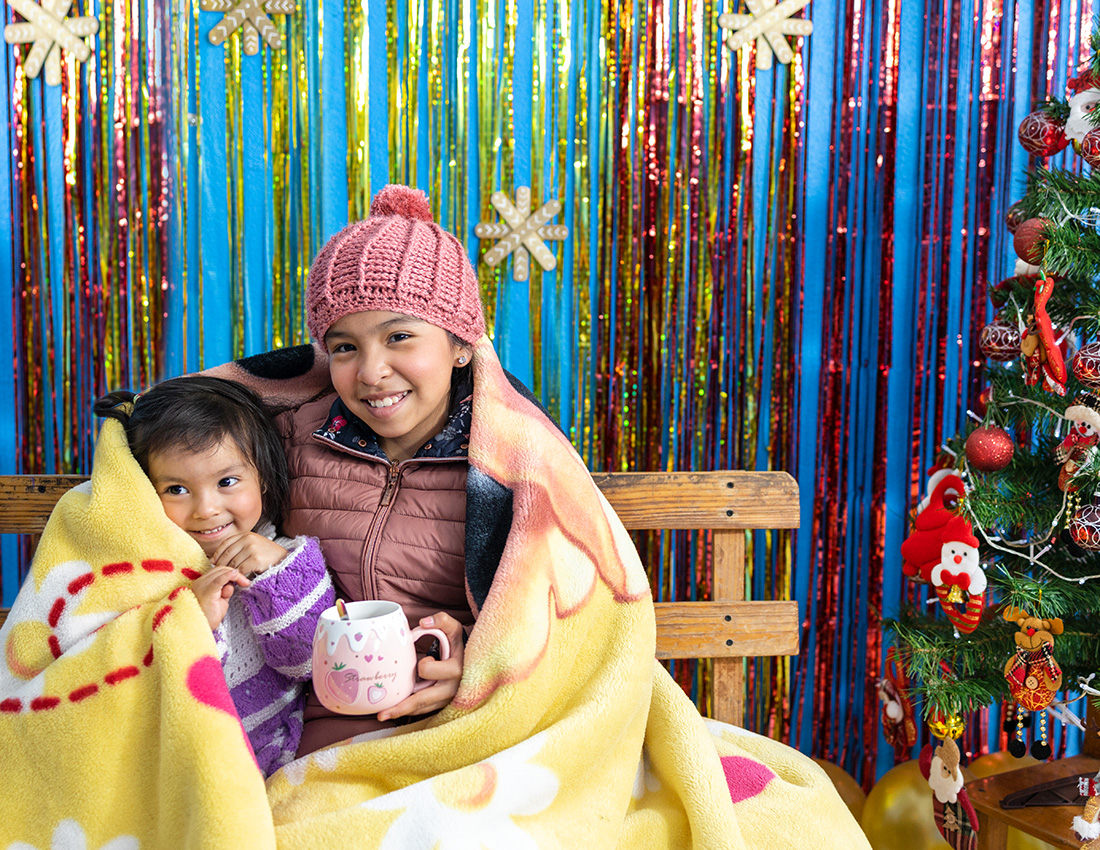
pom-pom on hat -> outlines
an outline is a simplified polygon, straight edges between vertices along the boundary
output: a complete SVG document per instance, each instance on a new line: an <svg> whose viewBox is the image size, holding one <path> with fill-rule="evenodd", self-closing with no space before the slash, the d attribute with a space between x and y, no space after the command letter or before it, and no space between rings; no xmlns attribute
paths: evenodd
<svg viewBox="0 0 1100 850"><path fill-rule="evenodd" d="M387 185L374 197L368 218L348 225L328 241L311 266L307 286L307 323L312 338L327 349L323 338L332 324L347 314L368 311L389 311L410 315L443 328L465 342L473 344L486 332L477 278L461 243L433 221L426 194L403 185Z"/></svg>

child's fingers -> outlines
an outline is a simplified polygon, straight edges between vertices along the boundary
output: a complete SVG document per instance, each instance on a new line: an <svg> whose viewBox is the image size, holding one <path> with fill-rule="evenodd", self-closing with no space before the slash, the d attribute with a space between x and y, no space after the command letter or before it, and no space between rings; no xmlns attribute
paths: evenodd
<svg viewBox="0 0 1100 850"><path fill-rule="evenodd" d="M197 595L216 589L219 593L227 585L236 584L246 588L252 583L233 568L219 566L211 569L192 582L192 589Z"/></svg>
<svg viewBox="0 0 1100 850"><path fill-rule="evenodd" d="M214 554L211 559L213 563L237 569L244 574L261 573L280 561L286 556L287 550L262 535L248 532L225 541Z"/></svg>
<svg viewBox="0 0 1100 850"><path fill-rule="evenodd" d="M247 541L250 534L249 532L243 532L232 536L221 542L221 543L210 557L211 562L220 566L231 566L229 562L234 554L238 552Z"/></svg>

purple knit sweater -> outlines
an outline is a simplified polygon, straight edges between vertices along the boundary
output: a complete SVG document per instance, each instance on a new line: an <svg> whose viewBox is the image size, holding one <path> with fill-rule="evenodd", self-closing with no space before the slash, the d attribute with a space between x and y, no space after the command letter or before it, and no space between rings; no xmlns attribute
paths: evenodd
<svg viewBox="0 0 1100 850"><path fill-rule="evenodd" d="M237 588L229 601L228 613L214 634L230 693L265 778L293 759L301 737L305 682L311 677L312 641L319 615L334 603L334 591L316 538L276 538L272 528L267 535L289 551L286 559L256 577L249 588Z"/></svg>

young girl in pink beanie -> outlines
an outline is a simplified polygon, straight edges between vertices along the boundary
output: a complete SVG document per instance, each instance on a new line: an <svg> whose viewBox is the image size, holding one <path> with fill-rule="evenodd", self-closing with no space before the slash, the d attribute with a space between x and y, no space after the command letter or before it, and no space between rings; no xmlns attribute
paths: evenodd
<svg viewBox="0 0 1100 850"><path fill-rule="evenodd" d="M462 673L464 630L475 622L465 576L467 455L471 417L471 362L473 345L486 332L477 279L460 241L433 222L425 194L394 184L377 193L367 219L349 225L329 240L311 267L307 291L308 324L312 337L327 353L333 391L293 412L287 449L292 483L286 529L306 529L320 540L341 597L349 600L382 599L401 603L411 622L442 629L450 637L451 657L443 662L427 655L420 660L418 673L435 683L376 716L351 717L330 712L312 695L307 706L300 755L334 742L442 708L455 696Z"/></svg>

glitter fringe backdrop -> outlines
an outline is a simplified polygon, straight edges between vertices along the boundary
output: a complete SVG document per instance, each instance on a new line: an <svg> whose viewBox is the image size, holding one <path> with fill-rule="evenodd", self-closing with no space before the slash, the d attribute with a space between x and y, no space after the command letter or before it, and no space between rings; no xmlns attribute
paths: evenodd
<svg viewBox="0 0 1100 850"><path fill-rule="evenodd" d="M558 266L517 283L510 263L477 266L497 347L507 367L537 390L593 469L785 469L798 477L802 494L802 529L792 537L758 532L750 542L749 595L799 599L804 622L800 657L749 663L748 725L835 761L866 781L889 764L888 747L879 747L873 682L881 668L879 619L904 597L897 551L923 472L944 433L955 431L981 381L970 351L987 311L981 286L1009 264L1000 219L1017 195L1024 163L1014 128L1043 92L1057 91L1081 56L1093 13L1078 0L1024 6L1011 1L810 3L815 34L796 42L794 63L757 72L752 48L733 55L722 43L717 21L727 3L599 0L330 0L272 17L286 48L247 56L236 34L217 48L206 37L221 15L169 0L77 1L74 10L101 18L92 58L85 66L64 57L64 83L53 90L22 75L23 48L5 48L0 103L12 119L0 145L0 211L12 224L0 285L13 319L0 333L15 364L0 429L0 472L87 471L94 429L89 412L95 396L304 339L303 295L309 261L332 232L368 211L370 196L388 181L408 182L428 191L438 220L464 240L476 262L488 247L472 235L477 221L499 221L489 195L530 186L534 208L558 197L570 239L550 244ZM640 540L659 598L686 598L710 592L707 536L679 533ZM4 540L0 589L9 604L20 580L13 544ZM686 664L673 671L686 689L700 694L709 670Z"/></svg>

